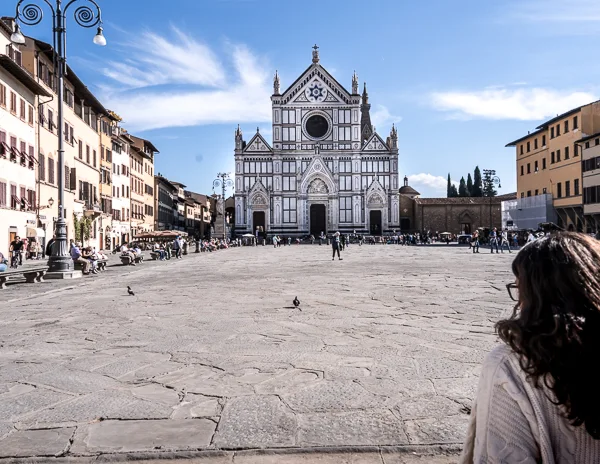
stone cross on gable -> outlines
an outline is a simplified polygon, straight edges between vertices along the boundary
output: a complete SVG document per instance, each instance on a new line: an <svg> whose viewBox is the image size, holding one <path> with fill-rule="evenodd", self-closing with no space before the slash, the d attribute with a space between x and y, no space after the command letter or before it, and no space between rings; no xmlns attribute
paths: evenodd
<svg viewBox="0 0 600 464"><path fill-rule="evenodd" d="M256 150L260 150L260 141L257 137L256 142Z"/></svg>

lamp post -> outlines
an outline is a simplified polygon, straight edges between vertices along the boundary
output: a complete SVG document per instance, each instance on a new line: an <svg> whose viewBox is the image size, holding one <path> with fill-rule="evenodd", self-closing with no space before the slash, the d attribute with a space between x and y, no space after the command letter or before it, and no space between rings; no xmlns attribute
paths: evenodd
<svg viewBox="0 0 600 464"><path fill-rule="evenodd" d="M67 242L67 228L64 210L65 206L64 201L65 178L64 173L64 139L62 135L64 124L64 103L63 99L64 87L64 76L66 72L66 15L70 7L80 0L56 1L44 0L51 10L53 29L53 42L55 61L55 71L58 81L57 95L58 113L58 216L55 226L55 240L51 255L48 262L49 271L46 277L57 278L77 277L81 274L73 272L73 265L69 252ZM107 44L103 34L100 6L93 0L82 0L80 1L89 3L78 6L74 12L74 19L80 26L88 28L98 26L93 42L97 45L103 46ZM21 0L16 4L15 28L10 40L17 45L25 44L25 38L21 32L19 23L31 26L39 24L43 18L42 8L34 3L24 4L25 0Z"/></svg>
<svg viewBox="0 0 600 464"><path fill-rule="evenodd" d="M221 187L222 191L222 204L223 212L222 210L223 218L223 240L226 240L227 229L226 226L225 202L226 194L226 189L233 187L234 184L232 179L230 177L230 173L221 172L217 174L217 178L213 182L213 189ZM218 206L217 208L217 216L218 214Z"/></svg>
<svg viewBox="0 0 600 464"><path fill-rule="evenodd" d="M494 184L501 188L501 183L500 178L496 175L496 171L494 170L483 169L484 179L488 188L492 189ZM492 191L488 191L488 195L490 199L489 207L490 217L490 232L493 228L492 211L492 199L493 195L491 195Z"/></svg>

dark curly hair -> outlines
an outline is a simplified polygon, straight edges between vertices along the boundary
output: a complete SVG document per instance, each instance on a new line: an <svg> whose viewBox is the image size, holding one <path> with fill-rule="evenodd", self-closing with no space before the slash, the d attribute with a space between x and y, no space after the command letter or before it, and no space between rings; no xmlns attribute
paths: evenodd
<svg viewBox="0 0 600 464"><path fill-rule="evenodd" d="M497 323L496 328L501 339L519 355L521 367L538 389L541 383L554 394L548 395L551 401L562 409L567 419L575 426L583 426L594 439L600 439L600 398L598 394L597 369L600 359L600 242L583 234L573 233L560 233L534 241L524 247L513 261L512 270L515 275L519 293L519 300L510 318Z"/></svg>

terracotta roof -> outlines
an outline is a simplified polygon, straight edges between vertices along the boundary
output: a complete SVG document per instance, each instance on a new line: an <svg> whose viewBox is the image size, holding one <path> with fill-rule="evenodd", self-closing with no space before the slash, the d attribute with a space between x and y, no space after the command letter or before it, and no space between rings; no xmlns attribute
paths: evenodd
<svg viewBox="0 0 600 464"><path fill-rule="evenodd" d="M16 63L8 55L0 54L0 66L10 73L32 92L37 95L48 97L52 96L43 86L39 84L31 74L27 70Z"/></svg>
<svg viewBox="0 0 600 464"><path fill-rule="evenodd" d="M600 132L598 132L592 135L584 136L580 139L575 142L579 144L588 141L594 138L600 137Z"/></svg>
<svg viewBox="0 0 600 464"><path fill-rule="evenodd" d="M547 127L555 122L568 116L576 113L580 111L583 107L596 103L600 102L600 100L597 100L570 110L555 117L543 123L535 129L539 129Z"/></svg>
<svg viewBox="0 0 600 464"><path fill-rule="evenodd" d="M404 186L399 189L399 193L401 194L412 195L420 195L420 193L413 188L409 186Z"/></svg>
<svg viewBox="0 0 600 464"><path fill-rule="evenodd" d="M505 147L512 147L517 145L518 143L538 134L545 131L545 128L541 128L518 139L505 145Z"/></svg>
<svg viewBox="0 0 600 464"><path fill-rule="evenodd" d="M476 205L483 204L490 204L490 197L453 197L451 198L418 198L414 200L419 204L430 205L461 204L468 205L472 204ZM517 199L516 191L515 193L500 195L492 198L492 203L498 203L504 201Z"/></svg>

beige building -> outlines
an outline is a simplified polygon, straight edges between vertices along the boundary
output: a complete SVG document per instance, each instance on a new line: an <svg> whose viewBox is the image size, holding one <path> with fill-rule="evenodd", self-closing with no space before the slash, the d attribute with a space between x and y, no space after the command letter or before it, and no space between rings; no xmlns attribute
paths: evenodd
<svg viewBox="0 0 600 464"><path fill-rule="evenodd" d="M108 117L109 113L89 90L72 69L67 66L67 75L65 79L64 106L64 127L57 128L58 108L56 99L57 81L53 66L54 50L50 44L31 38L26 38L26 44L22 46L23 64L54 98L42 100L38 106L38 159L40 166L38 170L39 200L42 205L49 204L49 198L58 199L58 137L64 137L65 158L64 163L65 206L64 204L68 240L77 237L81 234L84 244L98 248L102 248L100 241L100 222L101 210L99 192L100 166L100 143L98 121L100 115ZM40 220L48 235L52 233L58 213L58 201L54 201L53 206L47 210L46 214L40 215Z"/></svg>
<svg viewBox="0 0 600 464"><path fill-rule="evenodd" d="M112 250L112 218L113 204L112 200L113 196L112 183L112 131L113 125L116 125L120 119L118 116L111 112L111 116L107 117L102 115L99 119L100 168L99 187L101 215L99 219L99 242L104 250Z"/></svg>
<svg viewBox="0 0 600 464"><path fill-rule="evenodd" d="M584 230L586 226L583 212L582 177L580 149L577 143L581 138L600 130L600 102L595 102L571 110L547 121L537 127L536 131L510 143L506 147L516 147L517 181L517 198L524 198L548 193L552 195L553 205L557 214L559 226L572 230Z"/></svg>
<svg viewBox="0 0 600 464"><path fill-rule="evenodd" d="M141 175L143 191L143 206L141 227L145 232L153 231L155 226L154 170L154 158L155 154L159 153L158 149L149 141L135 136L130 136L133 142L132 149L137 152L143 163L143 171Z"/></svg>
<svg viewBox="0 0 600 464"><path fill-rule="evenodd" d="M596 233L600 231L600 132L599 132L580 139L579 144L582 148L583 199L583 207L587 233Z"/></svg>
<svg viewBox="0 0 600 464"><path fill-rule="evenodd" d="M17 236L31 238L35 237L43 244L45 233L37 229L37 214L39 205L37 200L36 183L36 150L35 109L38 97L47 99L50 95L49 91L37 83L33 75L22 66L22 54L18 47L11 44L9 39L12 29L5 23L0 20L0 204L0 250L8 260L9 243Z"/></svg>

